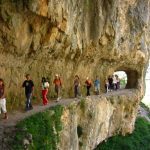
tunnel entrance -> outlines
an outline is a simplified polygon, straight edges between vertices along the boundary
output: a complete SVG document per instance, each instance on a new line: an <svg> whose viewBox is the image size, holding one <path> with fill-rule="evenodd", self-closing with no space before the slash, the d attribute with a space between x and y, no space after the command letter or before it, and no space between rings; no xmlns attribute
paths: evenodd
<svg viewBox="0 0 150 150"><path fill-rule="evenodd" d="M116 91L122 89L137 89L138 87L138 79L140 78L140 74L135 70L133 70L129 68L126 68L122 67L117 69L111 74L109 74L105 80L105 92L108 93L106 92Z"/></svg>
<svg viewBox="0 0 150 150"><path fill-rule="evenodd" d="M139 75L137 71L129 69L126 69L122 70L117 70L113 73L116 74L121 78L121 82L120 82L122 85L121 84L122 88L129 89L137 88L138 84L138 81Z"/></svg>
<svg viewBox="0 0 150 150"><path fill-rule="evenodd" d="M113 76L115 76L119 83L118 84L118 89L125 89L127 84L128 79L127 75L125 71L118 71L114 72Z"/></svg>

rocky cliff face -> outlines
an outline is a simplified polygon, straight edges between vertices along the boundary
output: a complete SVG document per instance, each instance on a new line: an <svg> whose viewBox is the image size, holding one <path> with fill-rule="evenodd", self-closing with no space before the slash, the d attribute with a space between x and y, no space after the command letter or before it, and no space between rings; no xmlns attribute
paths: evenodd
<svg viewBox="0 0 150 150"><path fill-rule="evenodd" d="M98 0L39 0L0 0L0 76L5 79L8 96L8 103L15 104L21 104L23 100L20 87L24 78L24 73L30 73L35 83L37 96L39 94L41 77L46 76L50 78L52 87L53 76L58 72L62 77L65 90L63 92L64 95L70 95L72 91L72 80L75 74L78 74L84 83L86 75L93 79L97 74L99 76L103 87L105 78L114 72L121 70L126 72L128 77L127 88L132 88L136 89L136 93L125 97L125 99L120 96L116 96L112 97L113 105L104 98L106 100L98 101L93 99L87 102L84 114L77 108L71 112L67 109L64 113L65 120L64 125L64 131L61 136L69 140L69 144L65 141L61 140L62 149L78 149L78 142L86 149L92 149L100 142L106 138L120 132L123 134L132 132L133 128L138 104L144 93L144 79L149 57L149 20L150 4L149 0ZM80 128L84 128L82 137L77 137L76 127ZM88 112L88 108L95 111ZM134 112L129 115L125 113Z"/></svg>
<svg viewBox="0 0 150 150"><path fill-rule="evenodd" d="M137 110L139 105L140 97L138 90L132 90L124 90L116 92L111 92L107 94L103 94L99 96L92 96L87 98L83 98L79 100L73 101L70 99L71 102L68 104L64 103L64 106L56 106L46 111L32 116L19 123L16 128L10 124L0 124L0 149L8 150L25 149L34 149L57 150L91 150L95 148L98 144L105 140L106 141L109 137L114 136L118 134L124 135L132 133L134 129L134 123L136 119Z"/></svg>
<svg viewBox="0 0 150 150"><path fill-rule="evenodd" d="M57 149L64 150L91 150L95 148L99 143L114 135L119 134L126 135L127 133L131 133L134 129L134 123L136 119L136 116L139 103L138 103L140 98L139 97L138 92L135 90L130 90L119 93L107 95L106 94L99 97L94 96L86 99L87 100L81 100L80 104L76 105L78 104L73 103L68 107L65 108L62 117L63 129L60 133L60 139L59 148Z"/></svg>
<svg viewBox="0 0 150 150"><path fill-rule="evenodd" d="M35 81L37 93L39 93L41 77L46 75L52 82L54 74L59 73L62 77L65 89L64 95L70 94L72 87L72 80L75 74L77 74L81 77L81 81L85 81L86 75L93 79L97 74L100 78L103 86L106 76L113 73L114 71L121 70L126 72L128 76L127 88L140 88L140 92L143 93L143 89L145 70L149 56L149 0L128 0L124 1L118 0L101 0L97 1L85 0L54 0L43 0L39 1L33 0L0 0L0 49L0 58L1 62L0 64L1 76L6 82L7 90L9 94L20 98L21 93L20 86L24 78L25 73L30 73L34 81Z"/></svg>

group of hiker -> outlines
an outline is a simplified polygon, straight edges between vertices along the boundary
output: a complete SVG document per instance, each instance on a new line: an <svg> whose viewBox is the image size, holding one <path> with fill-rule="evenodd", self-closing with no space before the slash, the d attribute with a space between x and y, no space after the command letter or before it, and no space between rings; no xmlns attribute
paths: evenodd
<svg viewBox="0 0 150 150"><path fill-rule="evenodd" d="M24 109L28 110L33 109L32 105L31 100L33 94L34 84L32 80L30 79L30 75L28 74L26 75L26 79L23 83L22 87L26 88L25 89L26 103L26 108ZM48 79L44 77L42 77L41 83L42 95L42 99L43 105L47 105L48 104L47 93L48 95L49 84ZM57 101L59 101L61 97L60 98L60 93L62 85L62 82L58 74L57 75L56 73L55 78L53 82L55 86L55 90L57 98Z"/></svg>
<svg viewBox="0 0 150 150"><path fill-rule="evenodd" d="M26 101L25 110L27 111L33 109L33 107L31 101L34 89L34 83L31 79L30 74L28 74L24 77L26 77L26 80L23 82L22 87L25 88L25 93ZM100 93L100 81L97 75L95 79L92 83L92 81L88 76L86 79L84 83L84 85L86 88L86 96L90 96L91 87L94 86L94 91L96 95L99 95ZM106 92L119 89L120 87L120 80L117 74L112 76L109 76L107 80L106 78L105 86ZM4 114L4 119L7 119L6 101L5 94L5 87L3 79L0 79L0 112L1 114L1 109ZM49 82L48 78L42 77L41 84L42 93L41 91L42 97L42 101L43 105L47 105L48 104L48 100L47 96L49 87ZM61 98L62 81L59 75L57 73L53 82L55 88L56 98L57 96L56 102L58 102ZM74 81L73 83L74 93L74 97L76 98L81 96L81 92L80 90L81 84L80 79L78 75L75 75Z"/></svg>
<svg viewBox="0 0 150 150"><path fill-rule="evenodd" d="M118 76L119 75L114 74L116 75L108 76L108 77L105 82L105 87L106 93L110 91L111 93L111 91L120 89L120 80Z"/></svg>
<svg viewBox="0 0 150 150"><path fill-rule="evenodd" d="M75 98L79 96L81 96L80 90L81 82L80 84L80 79L78 75L76 75L74 81L74 94ZM84 85L86 88L86 96L90 96L90 90L92 86L92 84L93 84L91 79L88 78L90 77L87 77ZM94 90L96 95L98 95L100 92L100 79L99 81L98 76L96 76L96 79L94 81Z"/></svg>

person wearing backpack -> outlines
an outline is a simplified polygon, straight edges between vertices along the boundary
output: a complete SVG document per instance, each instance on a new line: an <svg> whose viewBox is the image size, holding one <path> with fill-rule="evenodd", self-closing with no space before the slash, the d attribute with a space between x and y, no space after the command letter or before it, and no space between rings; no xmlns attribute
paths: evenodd
<svg viewBox="0 0 150 150"><path fill-rule="evenodd" d="M88 76L85 82L85 85L87 89L87 94L85 95L90 96L90 89L92 85L92 83L90 79L89 78Z"/></svg>
<svg viewBox="0 0 150 150"><path fill-rule="evenodd" d="M47 105L48 103L47 95L48 93L49 84L45 77L42 77L42 96L43 100L42 98L43 105Z"/></svg>

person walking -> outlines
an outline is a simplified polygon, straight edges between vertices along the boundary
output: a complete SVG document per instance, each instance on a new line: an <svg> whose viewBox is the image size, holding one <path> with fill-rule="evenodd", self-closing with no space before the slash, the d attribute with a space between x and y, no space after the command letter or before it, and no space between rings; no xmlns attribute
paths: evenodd
<svg viewBox="0 0 150 150"><path fill-rule="evenodd" d="M43 101L43 105L47 105L48 103L47 95L48 93L49 84L45 77L42 77L42 96L43 100L41 101Z"/></svg>
<svg viewBox="0 0 150 150"><path fill-rule="evenodd" d="M85 95L90 96L90 89L92 85L92 83L90 79L89 78L88 76L85 82L85 85L87 89L87 94Z"/></svg>
<svg viewBox="0 0 150 150"><path fill-rule="evenodd" d="M32 95L34 87L34 83L33 82L30 78L30 74L27 74L26 76L26 80L23 82L22 87L25 88L26 103L25 111L26 110L27 111L33 109L32 102L31 104Z"/></svg>
<svg viewBox="0 0 150 150"><path fill-rule="evenodd" d="M57 75L56 73L55 78L53 82L55 86L55 90L57 97L56 103L57 102L61 99L61 98L60 94L62 86L62 82L58 74Z"/></svg>
<svg viewBox="0 0 150 150"><path fill-rule="evenodd" d="M96 76L96 78L94 82L94 86L95 94L98 95L100 94L100 79L99 81L98 76Z"/></svg>
<svg viewBox="0 0 150 150"><path fill-rule="evenodd" d="M113 80L112 76L108 76L109 89L109 91L112 91L113 89Z"/></svg>
<svg viewBox="0 0 150 150"><path fill-rule="evenodd" d="M117 82L116 75L113 75L113 86L114 90L117 90Z"/></svg>
<svg viewBox="0 0 150 150"><path fill-rule="evenodd" d="M3 120L4 119L8 119L6 107L6 103L5 92L5 87L3 79L0 79L0 113L1 115L1 110L4 114Z"/></svg>
<svg viewBox="0 0 150 150"><path fill-rule="evenodd" d="M115 75L117 83L116 88L119 89L120 89L120 79L118 75Z"/></svg>
<svg viewBox="0 0 150 150"><path fill-rule="evenodd" d="M78 75L75 75L74 84L74 94L75 98L78 96L80 96L79 88L80 86L80 80Z"/></svg>

